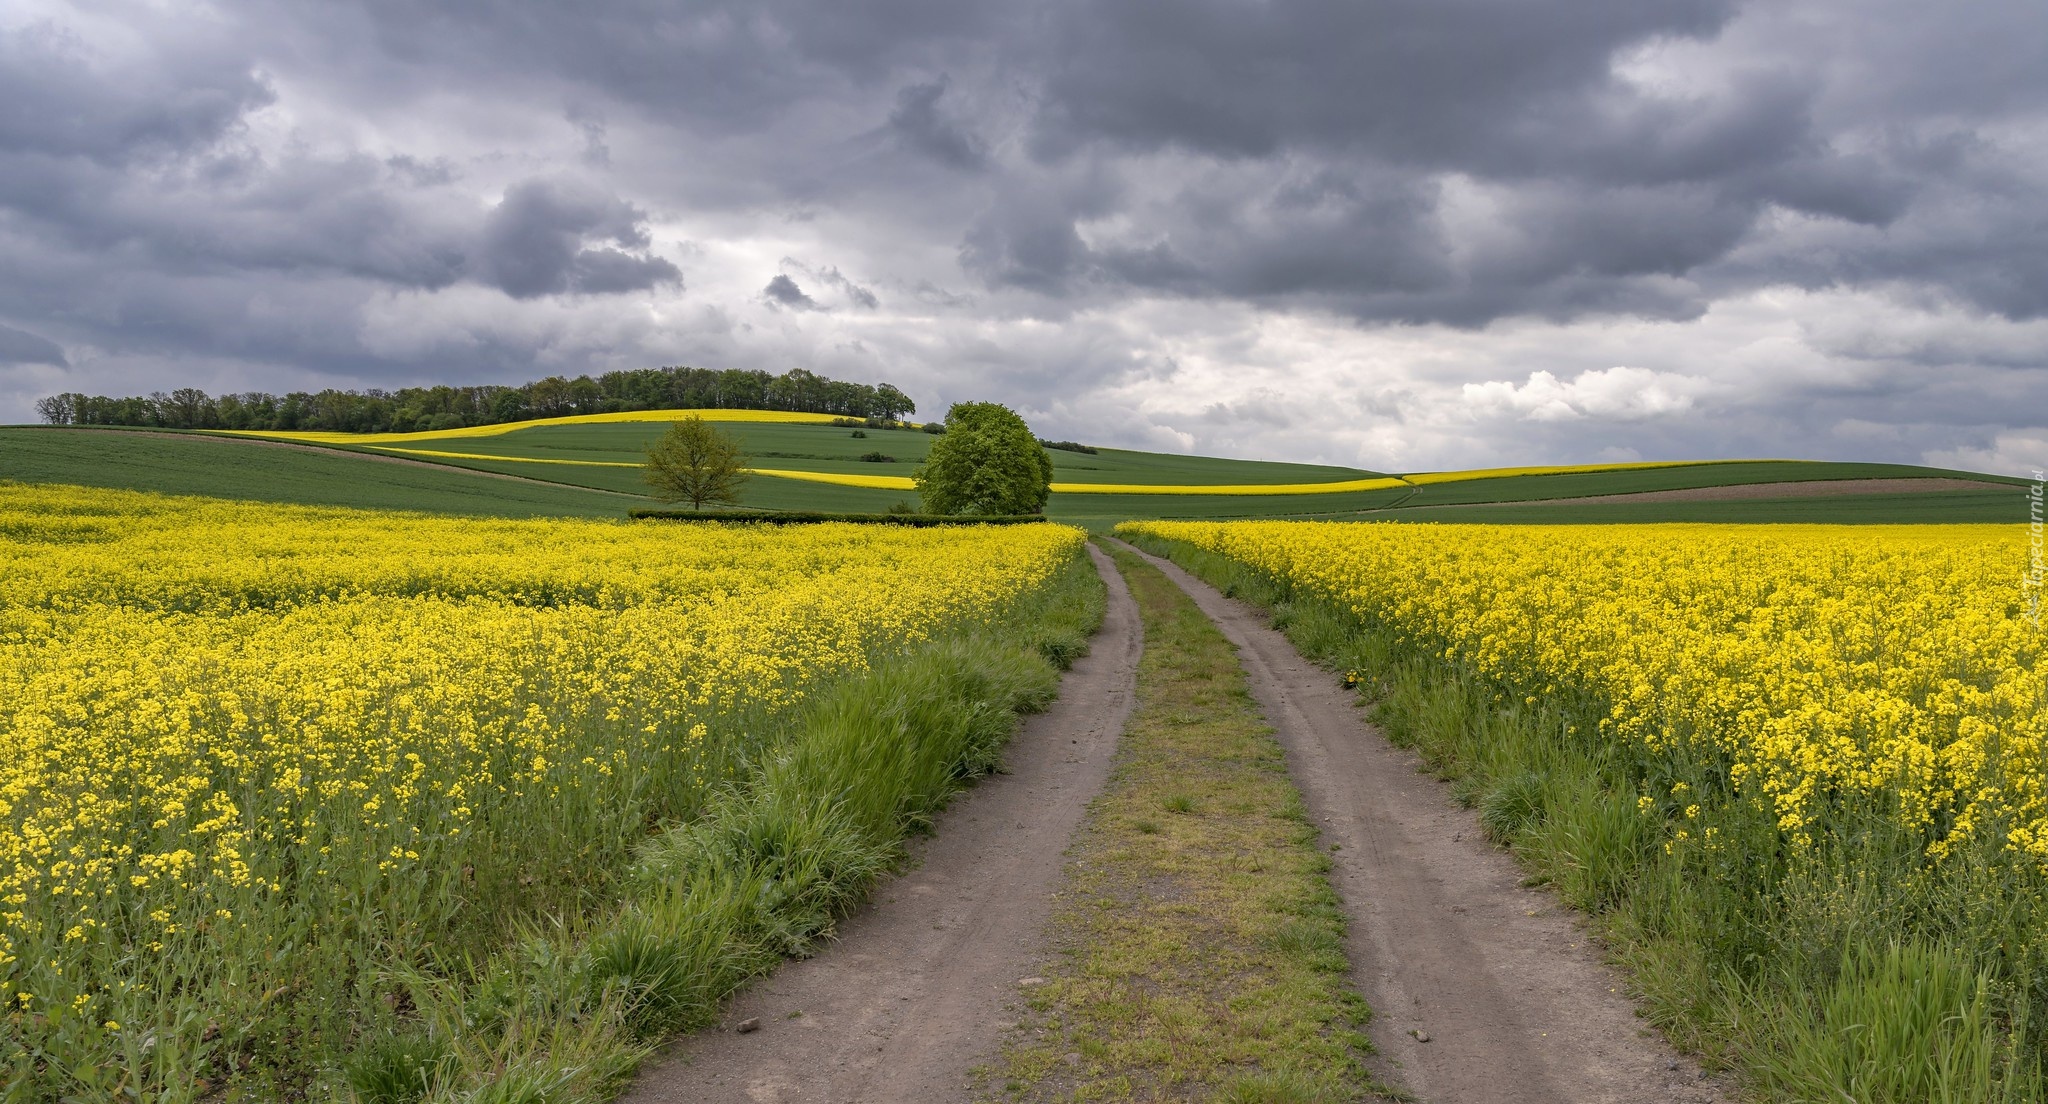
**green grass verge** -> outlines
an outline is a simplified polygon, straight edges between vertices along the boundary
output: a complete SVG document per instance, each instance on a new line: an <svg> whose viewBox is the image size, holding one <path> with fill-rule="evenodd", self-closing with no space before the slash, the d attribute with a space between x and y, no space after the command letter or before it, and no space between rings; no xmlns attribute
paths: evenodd
<svg viewBox="0 0 2048 1104"><path fill-rule="evenodd" d="M60 483L173 494L316 505L510 517L564 516L617 517L636 501L572 486L554 486L481 477L455 468L388 463L336 450L287 449L198 434L155 434L116 430L28 428L0 430L0 479L31 483Z"/></svg>
<svg viewBox="0 0 2048 1104"><path fill-rule="evenodd" d="M1029 1012L997 1065L983 1072L983 1093L1018 1101L1217 1100L1239 1102L1350 1101L1368 1097L1373 1087L1360 1059L1371 1047L1361 1032L1370 1012L1345 983L1344 916L1326 876L1329 864L1231 646L1183 593L1155 569L1124 552L1116 554L1144 617L1145 649L1138 675L1136 709L1125 731L1115 771L1070 853L1066 884L1052 922L1058 956L1028 995Z"/></svg>
<svg viewBox="0 0 2048 1104"><path fill-rule="evenodd" d="M1472 670L1426 650L1403 648L1392 634L1222 556L1145 536L1132 542L1166 556L1233 596L1265 605L1301 652L1337 670L1355 671L1388 739L1417 749L1464 803L1479 808L1486 831L1573 906L1589 913L1611 952L1628 969L1639 1006L1676 1044L1744 1077L1760 1100L1897 1104L2048 1101L2042 1070L2048 1036L2037 1010L2048 1004L2048 887L1991 843L1934 865L1877 817L1855 821L1806 856L1787 853L1770 818L1728 784L1725 765L1625 748L1594 736L1605 704L1567 691L1530 703L1507 700Z"/></svg>
<svg viewBox="0 0 2048 1104"><path fill-rule="evenodd" d="M1103 612L1103 587L1084 556L1076 556L1057 580L998 624L937 642L822 692L698 818L662 829L646 841L608 906L526 917L511 947L480 962L458 957L394 963L388 974L390 1001L362 1010L363 1028L354 1050L335 1063L326 1083L334 1096L363 1104L594 1103L610 1099L661 1037L712 1023L725 998L790 955L804 953L901 857L904 836L923 829L962 785L993 768L1018 713L1041 709L1056 692L1057 669L1082 653Z"/></svg>

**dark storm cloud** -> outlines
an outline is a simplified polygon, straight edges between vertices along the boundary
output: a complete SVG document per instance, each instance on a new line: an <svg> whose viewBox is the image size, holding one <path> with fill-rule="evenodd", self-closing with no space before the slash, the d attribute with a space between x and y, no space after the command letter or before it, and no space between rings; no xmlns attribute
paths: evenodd
<svg viewBox="0 0 2048 1104"><path fill-rule="evenodd" d="M62 368L68 365L62 348L53 342L27 331L0 325L0 364L44 364Z"/></svg>
<svg viewBox="0 0 2048 1104"><path fill-rule="evenodd" d="M978 170L986 166L988 154L983 142L942 111L938 104L949 82L942 76L938 80L906 86L898 92L896 105L889 115L888 127L908 148L956 169Z"/></svg>
<svg viewBox="0 0 2048 1104"><path fill-rule="evenodd" d="M2014 245L1993 265L1948 265L1939 250L1881 233L1954 182L1911 150L1913 128L1897 116L1821 119L1821 111L1851 98L1811 62L1828 46L1758 58L1706 91L1660 89L1625 78L1619 65L1633 51L1686 42L1709 44L1739 15L1738 4L1711 0L1635 3L1412 2L1362 5L1330 0L1287 0L1251 5L1223 3L1069 5L1058 10L1030 132L1032 153L1045 164L1117 164L1132 195L1156 198L1122 211L1121 241L1098 245L1082 214L1042 201L1022 209L1001 200L963 235L963 262L993 285L1098 297L1119 284L1134 291L1287 300L1331 307L1360 319L1482 324L1514 314L1562 319L1609 313L1688 318L1740 284L1743 269L1768 279L1803 271L1803 285L1931 277L1963 301L2016 318L2039 314L2038 244L2026 217L1999 229ZM1726 266L1741 245L1767 234L1775 210L1877 229L1853 250ZM1449 174L1501 193L1482 241L1461 243L1434 226L1443 212L1429 188ZM2040 90L2048 80L2027 72L2004 46L1999 80ZM2048 18L2013 4L2000 10L2048 41ZM1950 117L1925 126L1935 142L1956 140L1965 123ZM1311 185L1307 204L1290 193L1331 177L1358 181L1350 189ZM1833 20L1852 9L1813 5ZM2040 164L2020 172L2038 190ZM1982 258L1982 242L1955 251ZM1996 203L1996 187L1973 190Z"/></svg>
<svg viewBox="0 0 2048 1104"><path fill-rule="evenodd" d="M1021 20L1011 6L980 0L874 0L856 5L830 0L761 0L676 4L658 0L632 0L595 6L566 0L535 0L520 6L517 18L494 17L491 7L468 0L364 0L359 9L372 28L374 48L427 71L473 73L495 81L516 74L543 74L572 81L622 102L665 112L680 112L695 126L728 132L755 129L819 95L839 94L850 82L877 82L900 65L928 63L950 46L1001 34L1004 25ZM280 4L273 17L293 20L298 13Z"/></svg>
<svg viewBox="0 0 2048 1104"><path fill-rule="evenodd" d="M666 284L681 284L681 272L667 260L634 256L613 247L583 248L591 238L640 250L649 244L642 211L615 197L557 182L528 181L511 188L485 221L476 260L476 272L483 281L519 299L569 292L600 294L644 290Z"/></svg>
<svg viewBox="0 0 2048 1104"><path fill-rule="evenodd" d="M83 158L103 164L118 165L216 140L241 120L246 111L271 103L275 94L245 60L219 50L202 48L157 59L154 65L113 74L93 70L91 45L58 25L41 23L0 32L0 113L0 150L12 157Z"/></svg>
<svg viewBox="0 0 2048 1104"><path fill-rule="evenodd" d="M1054 294L1064 293L1097 266L1090 250L1077 231L1074 217L1055 203L1021 198L997 203L968 233L960 251L961 265L988 283Z"/></svg>
<svg viewBox="0 0 2048 1104"><path fill-rule="evenodd" d="M857 283L845 275L835 266L827 266L821 269L806 269L823 282L836 289L849 300L851 304L864 310L876 310L880 308L880 300L872 290Z"/></svg>
<svg viewBox="0 0 2048 1104"><path fill-rule="evenodd" d="M787 275L779 274L770 280L763 290L763 294L771 304L797 310L813 311L821 309L820 305L800 288L798 284Z"/></svg>
<svg viewBox="0 0 2048 1104"><path fill-rule="evenodd" d="M1035 126L1037 148L1055 156L1095 141L1148 150L1168 145L1228 158L1264 158L1293 148L1368 149L1404 160L1520 171L1546 159L1557 136L1589 122L1614 52L1656 36L1706 34L1718 28L1736 9L1730 0L1578 0L1564 4L1510 0L1403 0L1366 4L1337 0L1278 0L1253 5L1220 0L1155 0L1105 5L1076 0L1059 6L1045 60L1044 95Z"/></svg>
<svg viewBox="0 0 2048 1104"><path fill-rule="evenodd" d="M1817 396L1875 420L1908 418L1924 371L1977 381L1943 418L2004 417L2012 392L1980 373L2041 363L2041 339L2025 320L2048 318L2048 9L2034 0L1976 0L1943 8L1905 0L1062 0L1034 6L982 0L526 3L513 10L468 0L221 1L204 20L125 1L22 0L0 23L0 307L8 324L47 342L78 377L99 354L160 363L289 365L343 382L385 382L582 361L724 357L748 367L814 354L849 376L890 348L876 374L1014 397L1018 378L1079 388L1173 386L1175 332L1120 321L1147 311L1194 331L1208 318L1310 317L1362 338L1420 323L1455 341L1525 325L1713 324L1724 307L1789 288L1861 302L1839 325L1854 332L1875 303L2004 327L1961 325L1904 352L1815 337L1820 356L1891 369L1856 376L1876 393ZM1419 426L1435 394L1425 380L1388 378L1367 389ZM1076 336L1030 349L1086 367L1033 369L1010 343L1054 321ZM774 345L738 320L764 302L787 309Z"/></svg>

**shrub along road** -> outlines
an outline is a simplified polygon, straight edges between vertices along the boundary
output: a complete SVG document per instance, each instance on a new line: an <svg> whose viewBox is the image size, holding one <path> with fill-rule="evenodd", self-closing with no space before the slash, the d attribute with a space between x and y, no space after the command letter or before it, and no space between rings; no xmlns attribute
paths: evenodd
<svg viewBox="0 0 2048 1104"><path fill-rule="evenodd" d="M1004 774L984 779L937 819L934 838L917 853L917 867L876 891L875 905L844 922L837 942L812 959L790 963L734 1001L720 1029L681 1039L667 1061L646 1070L622 1100L638 1104L680 1102L781 1104L955 1100L965 1095L969 1069L1002 1034L1021 979L1032 967L1061 873L1061 855L1092 797L1101 789L1133 698L1133 682L1142 640L1131 595L1101 552L1089 549L1110 588L1104 621L1087 654L1063 677L1059 699L1044 713L1028 718L1007 746Z"/></svg>

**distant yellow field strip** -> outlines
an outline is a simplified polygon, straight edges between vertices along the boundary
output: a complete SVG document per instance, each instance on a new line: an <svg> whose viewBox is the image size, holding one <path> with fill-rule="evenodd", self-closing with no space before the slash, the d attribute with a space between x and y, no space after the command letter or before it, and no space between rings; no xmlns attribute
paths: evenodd
<svg viewBox="0 0 2048 1104"><path fill-rule="evenodd" d="M829 424L839 416L778 411L705 409L634 411L560 417L439 431L370 434L304 431L218 431L226 434L318 444L363 446L390 453L443 459L599 467L639 467L638 462L515 457L407 447L400 446L459 439L493 437L546 426L672 421L693 414L707 421L762 423ZM1053 482L1051 490L1063 494L1174 495L1198 496L1307 495L1373 491L1402 487L1520 476L1575 474L1755 462L1751 460L1629 462L1579 465L1507 467L1424 473L1326 482L1271 484L1157 484ZM913 490L914 482L907 476L850 474L759 468L748 470L764 476L870 489Z"/></svg>
<svg viewBox="0 0 2048 1104"><path fill-rule="evenodd" d="M644 465L637 462L522 457L376 446L378 452L451 459L526 464L639 468ZM747 468L750 474L875 489L914 490L914 482L909 477L827 473L779 469Z"/></svg>
<svg viewBox="0 0 2048 1104"><path fill-rule="evenodd" d="M777 469L749 468L752 474L805 481L864 488L894 490L915 490L915 485L911 478L904 476L849 474Z"/></svg>
<svg viewBox="0 0 2048 1104"><path fill-rule="evenodd" d="M1279 495L1312 494L1381 489L1403 485L1399 479L1388 478L1312 484L1218 485L1107 484L1055 482L1050 485L1053 492L1068 494L1204 495ZM909 477L828 473L774 469L749 469L756 474L792 479L878 489L905 490L915 489Z"/></svg>
<svg viewBox="0 0 2048 1104"><path fill-rule="evenodd" d="M223 430L227 434L329 444L378 445L392 443L414 443L467 438L491 437L538 427L643 422L670 422L694 414L706 421L719 422L829 424L841 416L837 415L762 410L716 409L681 410L671 409L565 416L445 430L402 433L360 433L312 431Z"/></svg>
<svg viewBox="0 0 2048 1104"><path fill-rule="evenodd" d="M1055 482L1050 485L1054 492L1084 494L1216 495L1220 496L1321 494L1379 490L1407 485L1402 479L1395 477L1375 477L1366 479L1315 483L1272 484L1226 484L1192 485L1071 483Z"/></svg>
<svg viewBox="0 0 2048 1104"><path fill-rule="evenodd" d="M1405 485L1399 478L1382 478L1311 484L1160 485L1156 484L1105 484L1053 482L1051 490L1060 493L1083 494L1219 495L1287 495L1376 490ZM748 468L752 474L804 481L872 489L915 490L914 480L906 476L833 473L786 469ZM380 452L450 459L515 463L636 468L642 465L633 462L517 457L384 446L374 446Z"/></svg>
<svg viewBox="0 0 2048 1104"><path fill-rule="evenodd" d="M1594 473L1676 467L1701 466L1721 464L1769 462L1751 459L1636 462L1557 466L1527 466L1409 474L1400 478L1405 483L1418 486L1430 484L1522 476Z"/></svg>
<svg viewBox="0 0 2048 1104"><path fill-rule="evenodd" d="M1053 482L1050 490L1064 494L1097 494L1211 496L1303 495L1375 491L1407 486L1529 475L1572 474L1748 461L1697 461L1485 469L1314 483L1270 484L1124 484ZM784 469L750 468L752 474L827 484L885 490L914 490L914 482L907 476L831 473ZM448 459L578 466L639 467L635 462L532 458L393 447L379 444L377 451ZM335 434L345 442L363 435Z"/></svg>

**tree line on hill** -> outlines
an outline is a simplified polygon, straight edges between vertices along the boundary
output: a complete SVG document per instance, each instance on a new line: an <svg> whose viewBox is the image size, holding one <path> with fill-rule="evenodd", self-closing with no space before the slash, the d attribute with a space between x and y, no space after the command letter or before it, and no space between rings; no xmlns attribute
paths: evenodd
<svg viewBox="0 0 2048 1104"><path fill-rule="evenodd" d="M889 383L873 385L834 380L799 368L777 375L763 371L700 369L680 366L618 371L568 378L553 376L519 386L488 385L293 392L282 397L258 391L214 396L193 388L122 398L65 393L38 400L38 415L52 425L95 425L190 429L301 430L368 433L450 429L570 415L661 409L751 409L815 413L891 421L916 412L915 402Z"/></svg>

